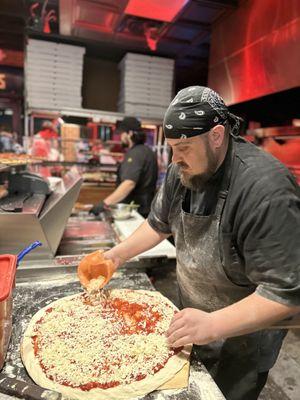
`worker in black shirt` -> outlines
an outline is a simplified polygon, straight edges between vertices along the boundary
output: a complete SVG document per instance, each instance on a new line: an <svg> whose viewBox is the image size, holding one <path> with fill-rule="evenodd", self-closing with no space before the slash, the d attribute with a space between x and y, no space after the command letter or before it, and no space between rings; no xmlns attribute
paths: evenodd
<svg viewBox="0 0 300 400"><path fill-rule="evenodd" d="M299 187L288 170L270 155L238 136L239 119L229 112L221 97L210 88L194 86L180 91L167 109L164 120L164 134L173 151L173 157L164 182L152 203L151 211L147 219L129 238L105 253L105 257L113 260L116 268L131 258L153 247L170 235L174 236L177 255L177 277L182 308L174 317L166 334L170 346L179 347L190 343L195 344L193 354L203 361L228 400L256 400L267 379L269 369L275 364L286 331L264 329L278 321L300 312L300 210Z"/></svg>
<svg viewBox="0 0 300 400"><path fill-rule="evenodd" d="M157 159L156 155L145 143L146 137L145 133L141 130L141 124L135 117L125 117L119 125L118 130L121 134L121 139L124 147L130 147L122 163L120 165L117 174L117 189L89 211L97 216L106 207L121 202L128 203L133 202L139 205L138 212L145 217L148 215L155 192L158 174Z"/></svg>

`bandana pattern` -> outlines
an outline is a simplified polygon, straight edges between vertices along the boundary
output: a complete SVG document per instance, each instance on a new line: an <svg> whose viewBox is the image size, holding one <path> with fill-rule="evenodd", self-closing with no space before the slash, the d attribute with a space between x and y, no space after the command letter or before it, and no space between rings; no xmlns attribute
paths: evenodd
<svg viewBox="0 0 300 400"><path fill-rule="evenodd" d="M218 124L224 125L228 120L231 125L232 117L233 115L229 113L228 109L220 95L211 89L206 87L198 86L192 86L181 90L175 97L170 104L165 114L163 125L165 136L168 138L187 138L203 134L209 131L214 126Z"/></svg>
<svg viewBox="0 0 300 400"><path fill-rule="evenodd" d="M207 102L219 115L222 119L226 119L227 118L228 110L226 106L225 105L223 100L220 95L211 89L209 88L205 88L201 96L201 101L203 102ZM225 110L226 108L227 112L225 112L224 108Z"/></svg>

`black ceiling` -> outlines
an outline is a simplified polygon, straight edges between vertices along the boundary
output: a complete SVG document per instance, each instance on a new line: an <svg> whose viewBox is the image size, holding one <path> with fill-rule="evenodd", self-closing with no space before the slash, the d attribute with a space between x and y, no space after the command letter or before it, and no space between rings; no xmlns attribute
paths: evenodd
<svg viewBox="0 0 300 400"><path fill-rule="evenodd" d="M21 1L9 0L1 0L0 5L0 48L15 50L23 50L24 46L25 20L26 22L26 10L25 5L22 0Z"/></svg>
<svg viewBox="0 0 300 400"><path fill-rule="evenodd" d="M200 83L206 83L207 77L210 37L211 26L217 20L237 7L238 0L189 0L176 16L171 23L129 15L124 12L129 0L1 0L0 9L0 48L7 48L19 50L24 49L24 36L25 30L30 36L54 40L60 40L71 43L85 45L87 50L87 56L103 58L119 62L127 51L170 57L176 60L177 87L185 86L196 79ZM57 21L50 21L51 34L45 34L39 25L34 26L34 18L30 16L30 9L35 4L31 13L38 17L44 6L44 11L48 12L53 9ZM157 51L153 52L149 49L145 36L145 27L155 28L155 33L158 37ZM106 22L110 20L110 25Z"/></svg>
<svg viewBox="0 0 300 400"><path fill-rule="evenodd" d="M174 58L176 62L176 90L189 85L207 83L207 76L211 26L221 18L235 10L239 3L245 0L190 0L172 22L166 23L145 18L129 16L123 12L129 0L0 0L0 49L24 50L25 39L26 35L43 39L66 42L85 46L87 56L101 58L117 62L129 51L145 54L152 54ZM299 113L299 87L231 106L230 109L247 120L260 121L265 126L289 124L291 119L297 117ZM51 34L45 34L37 27L32 26L33 20L30 14L30 9L33 4L39 5L34 9L34 14L39 15L44 5L46 13L54 9L57 21L50 21ZM152 52L147 45L144 30L145 25L156 27L160 35L156 52ZM69 30L69 34L62 34L61 30ZM108 19L111 23L109 30L106 23ZM72 4L73 8L65 5ZM113 18L106 17L113 14Z"/></svg>

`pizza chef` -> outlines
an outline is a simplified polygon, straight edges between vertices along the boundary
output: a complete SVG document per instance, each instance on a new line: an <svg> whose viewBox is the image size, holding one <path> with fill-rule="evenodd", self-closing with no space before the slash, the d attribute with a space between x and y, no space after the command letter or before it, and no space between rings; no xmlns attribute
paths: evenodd
<svg viewBox="0 0 300 400"><path fill-rule="evenodd" d="M190 343L194 343L194 355L203 362L228 400L256 400L267 379L269 369L274 365L286 333L282 330L263 330L266 326L300 312L300 209L299 188L288 170L276 160L239 136L240 119L230 113L223 100L216 92L207 87L193 86L181 90L172 101L166 112L163 125L166 140L173 153L172 162L168 169L165 180L153 201L151 211L146 221L125 241L105 253L105 257L112 260L116 268L131 258L153 247L173 234L177 253L177 277L182 309L174 318L166 334L170 345L176 347Z"/></svg>

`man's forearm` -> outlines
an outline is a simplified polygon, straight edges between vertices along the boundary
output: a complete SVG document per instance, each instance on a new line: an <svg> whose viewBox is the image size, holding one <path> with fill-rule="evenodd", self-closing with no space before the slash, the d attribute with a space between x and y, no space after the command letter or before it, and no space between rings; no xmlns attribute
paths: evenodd
<svg viewBox="0 0 300 400"><path fill-rule="evenodd" d="M216 336L215 340L228 337L237 336L253 332L264 328L271 325L276 322L296 314L300 312L300 307L293 307L284 305L274 301L269 300L255 293L232 305L217 311L211 313L213 328Z"/></svg>
<svg viewBox="0 0 300 400"><path fill-rule="evenodd" d="M139 254L152 248L168 237L169 235L157 232L150 226L147 219L132 235L115 247L107 252L106 251L106 255L120 258L124 262L134 257Z"/></svg>
<svg viewBox="0 0 300 400"><path fill-rule="evenodd" d="M117 203L120 202L127 197L134 188L135 186L135 182L130 180L125 180L115 189L113 193L111 193L105 200L104 198L104 203L109 206Z"/></svg>

